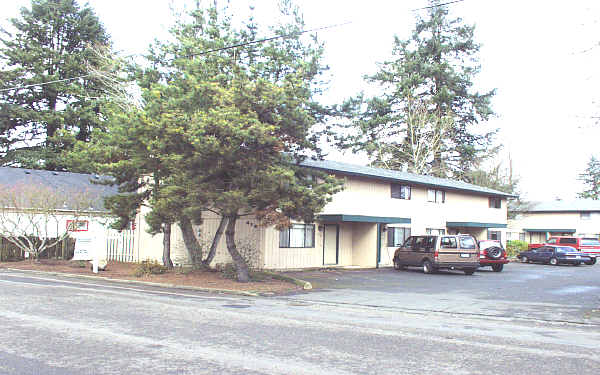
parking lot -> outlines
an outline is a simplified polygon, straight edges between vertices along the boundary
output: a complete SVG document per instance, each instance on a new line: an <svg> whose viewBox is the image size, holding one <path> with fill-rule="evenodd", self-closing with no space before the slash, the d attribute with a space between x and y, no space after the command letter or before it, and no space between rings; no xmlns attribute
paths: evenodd
<svg viewBox="0 0 600 375"><path fill-rule="evenodd" d="M399 272L389 268L374 270L325 270L291 273L295 277L310 281L317 291L296 297L307 300L375 306L420 311L433 311L462 314L534 319L583 323L600 324L600 265L588 266L554 266L535 264L509 263L501 273L492 272L490 268L482 268L472 276L467 276L460 272L451 271L428 275L423 274L422 270L413 268Z"/></svg>

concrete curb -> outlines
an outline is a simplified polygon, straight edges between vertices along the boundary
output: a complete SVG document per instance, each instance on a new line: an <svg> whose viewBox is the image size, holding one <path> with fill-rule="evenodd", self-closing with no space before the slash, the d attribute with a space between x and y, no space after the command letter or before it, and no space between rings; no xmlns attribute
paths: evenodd
<svg viewBox="0 0 600 375"><path fill-rule="evenodd" d="M255 297L261 296L260 293L244 291L240 291L224 289L207 288L181 285L176 284L160 283L123 279L118 279L99 276L76 274L48 271L31 270L0 267L2 269L13 271L25 272L49 275L70 277L75 278L82 278L100 280L121 283L169 288L176 289L200 291L210 293L227 294L248 296Z"/></svg>
<svg viewBox="0 0 600 375"><path fill-rule="evenodd" d="M310 290L312 289L312 285L310 282L292 277L275 273L268 271L261 271L264 273L272 277L272 278L293 283L296 285L300 286L305 290Z"/></svg>

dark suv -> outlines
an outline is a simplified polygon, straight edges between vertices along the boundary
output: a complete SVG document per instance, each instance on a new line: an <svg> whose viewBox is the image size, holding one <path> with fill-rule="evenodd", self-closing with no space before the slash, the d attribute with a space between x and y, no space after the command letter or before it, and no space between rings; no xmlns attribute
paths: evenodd
<svg viewBox="0 0 600 375"><path fill-rule="evenodd" d="M509 263L507 258L507 254L500 241L496 240L479 240L480 257L479 261L480 263L480 267L484 267L491 266L494 272L502 272L504 264Z"/></svg>
<svg viewBox="0 0 600 375"><path fill-rule="evenodd" d="M399 270L409 266L422 267L424 273L433 273L440 269L456 269L463 270L465 274L472 275L479 265L479 251L476 240L470 235L443 235L439 236L431 235L425 235L421 236L410 236L401 247L396 250L393 259L395 269Z"/></svg>

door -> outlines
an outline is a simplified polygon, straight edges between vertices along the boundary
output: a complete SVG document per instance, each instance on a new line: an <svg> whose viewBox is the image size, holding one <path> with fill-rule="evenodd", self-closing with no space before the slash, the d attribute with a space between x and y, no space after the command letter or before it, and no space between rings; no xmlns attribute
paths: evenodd
<svg viewBox="0 0 600 375"><path fill-rule="evenodd" d="M333 225L324 225L323 238L323 265L334 265L338 264L339 237L339 225L335 224Z"/></svg>

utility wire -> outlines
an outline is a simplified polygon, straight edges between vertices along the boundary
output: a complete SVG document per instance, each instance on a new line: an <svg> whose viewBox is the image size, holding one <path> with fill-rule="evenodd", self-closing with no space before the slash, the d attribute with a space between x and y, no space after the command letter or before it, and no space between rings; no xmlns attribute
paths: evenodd
<svg viewBox="0 0 600 375"><path fill-rule="evenodd" d="M237 44L224 47L200 52L183 56L181 58L187 58L197 56L205 55L210 53L217 52L234 48L250 45L256 44L278 39L287 38L299 35L310 32L324 30L343 26L353 23L349 20L348 22L321 27L292 33L288 34L280 35L263 39L242 43Z"/></svg>
<svg viewBox="0 0 600 375"><path fill-rule="evenodd" d="M187 55L181 57L186 58L204 55L225 50L236 48L244 46L267 42L268 41L300 35L309 32L324 30L344 26L352 23L352 21L348 21L348 22L321 27L278 36L271 37L254 41L227 46L220 48L209 50ZM70 81L90 76L93 74L87 74L81 76L35 84L2 89L0 89L0 92L22 89L37 86L42 86L54 83ZM463 2L466 0L456 0L431 6L413 9L412 11L424 10L456 3Z"/></svg>
<svg viewBox="0 0 600 375"><path fill-rule="evenodd" d="M430 6L419 8L414 9L411 11L416 11L421 10L434 8L443 6L447 5L462 2L466 0L454 0L456 1L451 1L444 3Z"/></svg>
<svg viewBox="0 0 600 375"><path fill-rule="evenodd" d="M36 84L32 84L28 85L9 88L1 89L0 92L4 92L6 91L22 89L37 86L43 86L49 84L70 81L91 76L93 74L87 74L81 76L63 79L45 82Z"/></svg>

